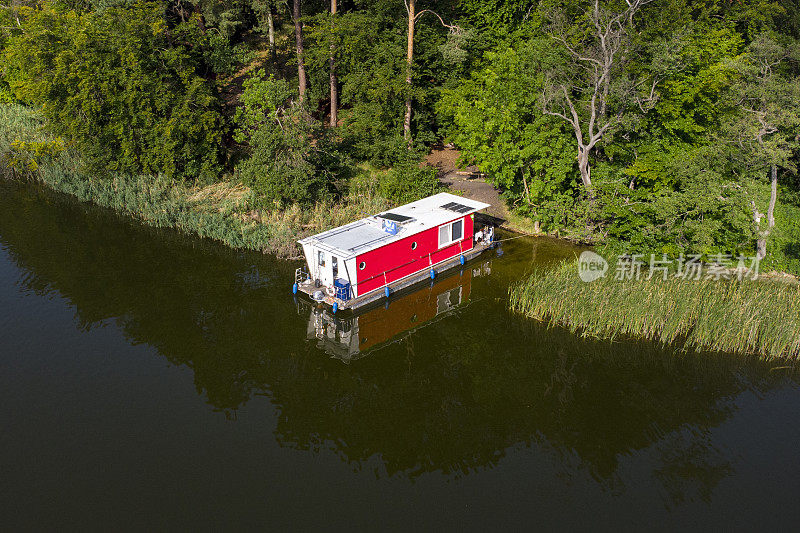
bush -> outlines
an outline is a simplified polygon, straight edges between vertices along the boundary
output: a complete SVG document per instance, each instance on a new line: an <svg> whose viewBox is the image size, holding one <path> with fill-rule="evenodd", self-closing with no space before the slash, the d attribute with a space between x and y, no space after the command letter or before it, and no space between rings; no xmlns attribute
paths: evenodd
<svg viewBox="0 0 800 533"><path fill-rule="evenodd" d="M208 34L206 50L204 51L205 60L213 71L225 75L232 75L240 66L249 62L256 56L255 52L249 49L246 44L242 43L236 45L232 45L227 37L219 33L211 32Z"/></svg>
<svg viewBox="0 0 800 533"><path fill-rule="evenodd" d="M783 203L778 203L775 214L776 224L768 239L767 246L767 255L764 260L762 268L766 271L774 270L788 272L800 276L800 207Z"/></svg>
<svg viewBox="0 0 800 533"><path fill-rule="evenodd" d="M12 104L15 100L11 91L7 84L0 80L0 105L5 104Z"/></svg>
<svg viewBox="0 0 800 533"><path fill-rule="evenodd" d="M30 178L34 176L43 162L52 160L64 151L64 142L60 139L40 141L28 141L16 140L12 142L0 156L0 165L8 172L14 176L18 176Z"/></svg>
<svg viewBox="0 0 800 533"><path fill-rule="evenodd" d="M331 182L338 166L336 152L325 137L324 130L295 99L294 89L284 80L276 80L271 76L266 78L263 70L259 70L244 82L244 90L241 97L242 106L237 110L235 119L237 126L235 141L249 145L250 156L236 168L243 183L252 188L263 204L308 203L323 196L331 190Z"/></svg>
<svg viewBox="0 0 800 533"><path fill-rule="evenodd" d="M11 38L3 55L6 62L4 77L20 101L41 108L49 129L76 145L92 173L160 173L172 178L215 179L221 171L223 122L219 100L212 85L199 75L200 59L175 31L169 31L160 4L139 1L131 5L81 13L45 4L27 19L25 32Z"/></svg>
<svg viewBox="0 0 800 533"><path fill-rule="evenodd" d="M436 193L442 191L444 187L436 176L436 170L432 168L422 168L414 164L403 164L388 171L379 181L379 193L390 201L397 204L405 204Z"/></svg>

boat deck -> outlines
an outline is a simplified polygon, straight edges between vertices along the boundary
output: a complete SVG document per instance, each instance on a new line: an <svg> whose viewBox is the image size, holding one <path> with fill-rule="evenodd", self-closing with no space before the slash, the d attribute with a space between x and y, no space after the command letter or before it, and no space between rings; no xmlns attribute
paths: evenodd
<svg viewBox="0 0 800 533"><path fill-rule="evenodd" d="M356 309L386 297L383 286L366 294L345 301L326 294L319 302L332 306L335 302L339 310ZM419 272L388 284L391 294L421 282L430 279L430 270L426 268ZM493 247L492 243L481 243L474 246L472 250L466 251L463 255L466 261L473 259L486 250ZM443 272L460 265L460 254L446 260L435 266L436 273ZM298 285L298 291L308 295L313 301L313 294L321 289L315 286L313 280L309 280Z"/></svg>

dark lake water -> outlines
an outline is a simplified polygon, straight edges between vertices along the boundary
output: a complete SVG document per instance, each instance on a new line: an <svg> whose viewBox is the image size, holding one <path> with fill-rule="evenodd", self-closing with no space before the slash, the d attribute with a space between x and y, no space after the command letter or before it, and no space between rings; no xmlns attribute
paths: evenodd
<svg viewBox="0 0 800 533"><path fill-rule="evenodd" d="M507 285L525 272L573 255L576 249L551 240L518 238L419 292L400 296L353 319L332 319L291 296L295 263L231 250L211 242L149 228L27 185L0 181L0 523L7 529L282 528L483 530L489 528L626 529L796 529L800 514L800 380L791 368L727 354L687 353L647 343L591 341L511 315L506 310Z"/></svg>

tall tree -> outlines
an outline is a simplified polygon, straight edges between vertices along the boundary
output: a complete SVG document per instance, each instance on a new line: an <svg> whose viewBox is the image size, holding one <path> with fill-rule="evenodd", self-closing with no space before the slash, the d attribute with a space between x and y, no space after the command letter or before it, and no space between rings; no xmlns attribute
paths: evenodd
<svg viewBox="0 0 800 533"><path fill-rule="evenodd" d="M329 64L330 76L330 127L336 127L338 120L338 95L337 80L335 68L335 37L333 34L331 37ZM337 0L331 0L331 33L335 34L335 19L337 11Z"/></svg>
<svg viewBox="0 0 800 533"><path fill-rule="evenodd" d="M412 79L413 53L415 24L417 18L416 9L416 0L408 0L406 6L408 17L407 43L406 76L407 93L405 103L404 130L404 136L410 147L412 141L411 134L412 102L412 93L411 95Z"/></svg>
<svg viewBox="0 0 800 533"><path fill-rule="evenodd" d="M258 24L257 30L263 33L266 29L270 55L270 60L275 63L277 56L275 33L275 22L276 10L278 6L277 0L250 0L250 5L257 18Z"/></svg>
<svg viewBox="0 0 800 533"><path fill-rule="evenodd" d="M632 53L629 32L633 27L634 17L641 7L652 0L626 0L626 8L616 13L600 6L599 0L595 0L586 14L586 23L580 24L565 17L563 5L546 13L550 21L548 33L559 46L568 61L561 61L545 72L546 82L541 101L542 113L563 119L572 127L577 143L577 159L582 182L589 195L593 195L591 176L590 156L594 149L622 119L637 91L645 80L632 80L624 68ZM651 102L654 97L655 83L649 94Z"/></svg>
<svg viewBox="0 0 800 533"><path fill-rule="evenodd" d="M735 66L741 77L732 88L733 104L739 112L737 117L730 120L725 129L732 134L732 140L740 149L741 167L750 169L758 177L768 175L770 186L770 197L766 213L760 211L755 197L751 202L752 213L757 235L756 252L760 260L767 254L767 239L775 226L775 212L778 190L778 168L796 170L791 158L800 146L800 77L783 74L782 67L792 55L800 57L797 50L783 46L763 34L757 36ZM766 215L766 226L761 222Z"/></svg>
<svg viewBox="0 0 800 533"><path fill-rule="evenodd" d="M458 34L462 33L462 29L458 26L445 23L442 17L434 11L427 9L417 12L416 9L416 0L404 0L408 16L407 43L406 70L406 84L407 92L405 102L404 131L404 138L410 148L412 141L411 127L412 113L413 60L414 56L414 36L416 23L424 14L429 13L435 16L444 27L448 29L451 34Z"/></svg>
<svg viewBox="0 0 800 533"><path fill-rule="evenodd" d="M270 57L273 63L276 61L276 55L275 28L273 8L272 2L267 3L267 15L268 35L269 49L270 53Z"/></svg>
<svg viewBox="0 0 800 533"><path fill-rule="evenodd" d="M298 67L299 98L301 103L304 101L307 85L307 79L304 61L304 54L303 35L301 21L301 0L293 0L293 9L292 16L295 30L296 48Z"/></svg>

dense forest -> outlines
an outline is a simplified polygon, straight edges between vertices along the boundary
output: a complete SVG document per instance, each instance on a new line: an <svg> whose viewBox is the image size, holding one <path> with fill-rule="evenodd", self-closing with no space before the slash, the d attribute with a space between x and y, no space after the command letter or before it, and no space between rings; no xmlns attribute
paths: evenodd
<svg viewBox="0 0 800 533"><path fill-rule="evenodd" d="M344 197L365 172L380 177L370 185L392 201L402 201L437 189L435 171L419 164L432 147L453 143L465 164L476 165L501 191L510 208L542 231L635 253L759 255L768 268L800 273L800 6L796 0L229 0L0 0L0 103L34 110L60 145L15 142L7 165L23 162L29 167L61 146L76 151L85 174L99 180L121 175L150 175L200 187L224 181L242 183L262 209L302 209Z"/></svg>

